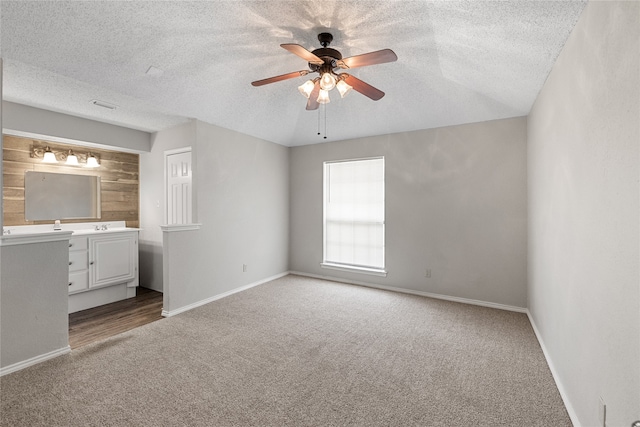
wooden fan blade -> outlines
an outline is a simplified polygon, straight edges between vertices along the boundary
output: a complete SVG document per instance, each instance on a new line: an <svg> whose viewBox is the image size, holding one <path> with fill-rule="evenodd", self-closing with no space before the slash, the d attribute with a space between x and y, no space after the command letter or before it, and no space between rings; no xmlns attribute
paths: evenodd
<svg viewBox="0 0 640 427"><path fill-rule="evenodd" d="M317 110L319 106L319 104L317 101L320 89L320 85L319 82L316 82L314 88L309 97L307 102L306 109L307 110Z"/></svg>
<svg viewBox="0 0 640 427"><path fill-rule="evenodd" d="M251 84L256 87L280 81L298 77L307 75L310 72L306 70L298 71L269 78L252 82Z"/></svg>
<svg viewBox="0 0 640 427"><path fill-rule="evenodd" d="M385 93L363 81L353 76L344 73L340 75L344 77L344 81L352 87L356 91L366 96L375 101L381 99L385 94Z"/></svg>
<svg viewBox="0 0 640 427"><path fill-rule="evenodd" d="M396 61L398 59L395 53L389 49L381 50L364 54L350 57L337 61L337 66L341 68L354 68Z"/></svg>
<svg viewBox="0 0 640 427"><path fill-rule="evenodd" d="M280 44L281 47L298 56L310 63L317 65L323 65L324 61L320 58L302 46L297 44Z"/></svg>

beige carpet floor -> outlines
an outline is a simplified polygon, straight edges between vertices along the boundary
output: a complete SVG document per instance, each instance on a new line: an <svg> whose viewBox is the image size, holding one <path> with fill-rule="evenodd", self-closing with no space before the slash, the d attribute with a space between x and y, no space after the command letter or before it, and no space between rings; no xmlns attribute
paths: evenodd
<svg viewBox="0 0 640 427"><path fill-rule="evenodd" d="M288 276L228 297L171 318L164 319L77 350L72 353L0 378L1 426L457 426L571 426L570 421L528 319L522 314L295 276Z"/></svg>

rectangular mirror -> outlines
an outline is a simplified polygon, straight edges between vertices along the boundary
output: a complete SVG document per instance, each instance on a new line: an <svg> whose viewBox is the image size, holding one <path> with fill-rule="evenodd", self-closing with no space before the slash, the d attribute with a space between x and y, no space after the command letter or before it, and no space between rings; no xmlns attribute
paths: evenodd
<svg viewBox="0 0 640 427"><path fill-rule="evenodd" d="M25 219L29 221L42 220L71 219L97 219L101 218L100 199L100 176L74 175L42 172L28 171L25 174Z"/></svg>

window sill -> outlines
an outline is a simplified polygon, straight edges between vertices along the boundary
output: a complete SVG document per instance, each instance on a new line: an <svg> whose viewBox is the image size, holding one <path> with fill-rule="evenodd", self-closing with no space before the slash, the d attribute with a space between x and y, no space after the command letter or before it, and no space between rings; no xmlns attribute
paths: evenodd
<svg viewBox="0 0 640 427"><path fill-rule="evenodd" d="M325 263L321 263L321 267L323 268L341 271L350 272L360 273L377 276L384 277L388 275L386 270L370 268L343 265L339 264Z"/></svg>

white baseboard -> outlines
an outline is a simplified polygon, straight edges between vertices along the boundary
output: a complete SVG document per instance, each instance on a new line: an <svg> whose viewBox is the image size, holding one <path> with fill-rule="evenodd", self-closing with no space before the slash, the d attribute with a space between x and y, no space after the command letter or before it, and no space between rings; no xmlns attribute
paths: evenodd
<svg viewBox="0 0 640 427"><path fill-rule="evenodd" d="M527 309L526 308L484 301L444 295L395 287L380 285L357 281L350 280L328 276L292 271L289 273L291 274L344 283L374 288L402 293L408 294L461 303L486 307L515 312L526 313Z"/></svg>
<svg viewBox="0 0 640 427"><path fill-rule="evenodd" d="M529 310L527 308L526 313L534 331L536 337L540 345L555 382L569 416L574 427L580 426L580 424L576 413L572 406L562 383L544 343L541 335Z"/></svg>
<svg viewBox="0 0 640 427"><path fill-rule="evenodd" d="M66 347L59 349L19 362L13 364L0 369L0 377L10 373L18 371L28 367L45 361L71 352L70 346L66 346Z"/></svg>
<svg viewBox="0 0 640 427"><path fill-rule="evenodd" d="M184 312L203 305L223 298L231 295L251 288L274 280L285 276L289 274L289 272L284 272L279 274L278 274L244 286L234 289L230 291L207 298L185 306L169 311L163 309L161 315L164 317L171 317Z"/></svg>

